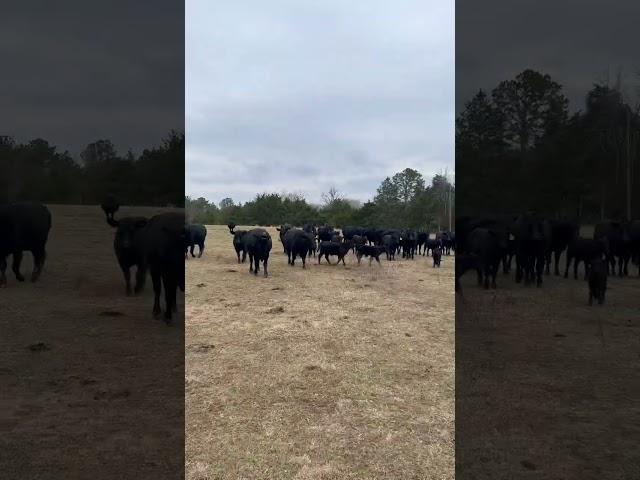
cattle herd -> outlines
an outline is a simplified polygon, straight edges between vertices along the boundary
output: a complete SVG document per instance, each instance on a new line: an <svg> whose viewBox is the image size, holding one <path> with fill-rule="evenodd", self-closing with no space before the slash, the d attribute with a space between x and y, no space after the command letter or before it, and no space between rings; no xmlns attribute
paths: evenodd
<svg viewBox="0 0 640 480"><path fill-rule="evenodd" d="M177 289L184 291L184 259L190 246L192 255L194 244L200 245L200 256L204 247L204 235L201 229L185 224L184 213L169 212L156 215L149 218L137 216L115 218L120 204L110 195L101 205L108 224L115 229L113 246L116 258L124 277L126 294L139 293L144 289L147 272L151 275L154 293L153 316L161 316L160 296L164 285L165 302L164 319L168 325L177 309ZM46 245L52 224L52 217L48 207L37 203L12 203L0 206L0 287L6 286L7 257L12 254L13 260L12 268L17 281L25 281L19 269L24 251L32 252L34 266L31 279L34 283L41 274L46 256ZM136 270L135 287L131 287L131 270L134 266Z"/></svg>
<svg viewBox="0 0 640 480"><path fill-rule="evenodd" d="M434 267L439 267L442 254L449 255L455 248L455 234L451 232L440 232L432 236L423 231L388 229L366 228L346 226L339 231L328 225L318 226L306 223L301 229L288 224L284 224L277 227L284 254L287 255L289 265L294 266L296 259L300 258L304 269L308 258L317 256L317 263L321 265L323 256L327 263L331 264L330 256L337 257L337 262L346 265L344 256L353 251L359 265L363 257L368 257L370 266L373 259L380 265L380 255L385 254L387 260L394 261L396 254L408 259L414 259L415 255L428 255L431 250ZM232 237L238 263L243 263L249 257L250 272L257 275L260 269L260 261L263 265L263 276L268 276L268 261L272 245L272 238L265 229L237 230L235 223L229 223L228 228Z"/></svg>
<svg viewBox="0 0 640 480"><path fill-rule="evenodd" d="M578 279L578 267L581 262L584 266L584 278L587 282L589 305L596 299L600 305L604 303L608 274L627 276L629 271L629 261L638 264L638 275L640 275L640 221L607 221L596 224L592 238L580 237L580 223L569 219L551 220L532 213L510 216L460 217L456 220L457 240L456 279L455 284L457 292L461 293L459 279L467 270L476 270L479 283L487 289L498 287L496 278L501 266L504 274L510 274L513 261L515 258L515 282L529 285L535 283L540 288L543 284L543 276L550 273L552 263L555 276L560 274L560 256L566 252L563 278L568 278L572 267L574 279Z"/></svg>

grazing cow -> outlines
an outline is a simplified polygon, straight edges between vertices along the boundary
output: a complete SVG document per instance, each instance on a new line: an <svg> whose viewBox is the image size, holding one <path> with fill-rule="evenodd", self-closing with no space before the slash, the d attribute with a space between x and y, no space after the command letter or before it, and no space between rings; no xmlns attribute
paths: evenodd
<svg viewBox="0 0 640 480"><path fill-rule="evenodd" d="M138 248L136 240L148 222L147 217L125 217L117 220L113 217L119 206L109 206L106 202L102 204L102 208L106 215L106 221L111 227L116 228L114 239L114 251L125 280L126 287L125 291L127 296L131 295L132 291L131 286L130 269L136 265L136 280L134 291L137 294L143 290L146 278L146 272L143 257L143 252Z"/></svg>
<svg viewBox="0 0 640 480"><path fill-rule="evenodd" d="M577 270L580 262L584 262L585 274L585 279L588 279L588 273L592 260L604 257L607 258L608 252L608 243L606 238L597 239L599 240L576 237L569 245L567 250L566 263L564 278L568 278L568 274L570 266L573 260L574 274L574 279L578 278Z"/></svg>
<svg viewBox="0 0 640 480"><path fill-rule="evenodd" d="M357 260L359 266L360 264L362 256L369 257L369 265L371 266L372 260L373 262L374 258L381 267L379 257L385 250L385 246L375 245L361 245L356 251Z"/></svg>
<svg viewBox="0 0 640 480"><path fill-rule="evenodd" d="M440 267L441 260L442 254L442 250L440 247L436 247L433 251L432 255L433 257L433 267Z"/></svg>
<svg viewBox="0 0 640 480"><path fill-rule="evenodd" d="M36 282L41 274L46 257L46 245L52 224L51 214L45 205L34 203L14 203L0 206L0 287L5 287L6 281L7 256L11 254L13 258L12 269L17 280L23 282L24 278L20 271L20 267L24 251L30 251L33 256L33 269L31 277L31 282Z"/></svg>
<svg viewBox="0 0 640 480"><path fill-rule="evenodd" d="M143 252L143 268L148 269L153 283L154 297L153 316L157 317L161 314L160 297L163 285L165 296L165 308L164 319L167 324L171 323L173 313L177 311L177 290L178 286L184 293L184 259L183 255L187 239L187 231L184 214L177 212L169 212L154 216L150 219L136 238L137 248Z"/></svg>
<svg viewBox="0 0 640 480"><path fill-rule="evenodd" d="M385 234L382 238L382 243L384 250L386 254L386 258L388 261L395 260L395 255L399 245L399 238L392 234Z"/></svg>
<svg viewBox="0 0 640 480"><path fill-rule="evenodd" d="M455 291L460 293L462 296L462 289L459 280L463 274L472 269L477 271L478 283L482 283L482 261L477 255L471 254L457 254L455 265Z"/></svg>
<svg viewBox="0 0 640 480"><path fill-rule="evenodd" d="M352 247L352 242L348 241L346 242L342 242L322 241L319 246L318 261L320 265L322 256L324 256L327 262L327 263L331 264L328 256L337 256L338 260L337 265L342 261L343 265L347 266L346 265L344 258L349 251Z"/></svg>
<svg viewBox="0 0 640 480"><path fill-rule="evenodd" d="M306 259L307 255L310 255L314 247L313 244L314 239L311 234L299 229L291 228L286 234L284 239L285 243L285 249L288 256L288 264L294 266L296 257L298 256L302 259L303 269L306 268Z"/></svg>
<svg viewBox="0 0 640 480"><path fill-rule="evenodd" d="M260 261L263 262L264 275L265 279L268 275L268 270L267 270L269 254L272 247L272 241L268 232L264 229L260 228L256 228L248 231L244 237L244 248L249 257L250 265L250 272L257 276L260 268Z"/></svg>
<svg viewBox="0 0 640 480"><path fill-rule="evenodd" d="M606 261L600 258L591 259L591 263L588 275L588 282L589 292L588 303L592 306L594 297L598 302L598 304L603 305L605 298L605 294L607 287L608 266Z"/></svg>
<svg viewBox="0 0 640 480"><path fill-rule="evenodd" d="M194 252L195 245L198 245L199 249L198 258L201 258L204 249L207 230L204 225L196 224L190 224L188 227L187 246L190 253L192 257L195 257ZM185 249L185 258L187 258L187 249Z"/></svg>

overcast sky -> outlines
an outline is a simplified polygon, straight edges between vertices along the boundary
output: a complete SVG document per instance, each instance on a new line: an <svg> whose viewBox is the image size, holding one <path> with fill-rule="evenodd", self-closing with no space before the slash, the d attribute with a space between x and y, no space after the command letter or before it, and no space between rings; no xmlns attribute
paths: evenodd
<svg viewBox="0 0 640 480"><path fill-rule="evenodd" d="M454 167L454 1L356 1L328 0L321 2L242 0L235 2L215 2L191 0L186 3L186 194L195 197L204 197L217 203L226 196L244 202L261 192L301 192L312 202L320 202L321 194L333 186L350 198L364 200L372 198L378 185L386 177L407 167L419 170L429 181L432 175L448 167L451 173Z"/></svg>
<svg viewBox="0 0 640 480"><path fill-rule="evenodd" d="M516 2L504 0L458 0L456 16L456 112L460 111L468 100L481 88L490 91L502 80L511 79L526 68L531 68L550 75L563 86L572 110L583 109L585 96L595 82L606 82L608 76L613 86L618 71L622 70L623 92L633 98L640 83L640 57L637 52L640 39L638 24L640 17L640 2L636 0L614 0L608 3L597 0L520 0Z"/></svg>
<svg viewBox="0 0 640 480"><path fill-rule="evenodd" d="M158 146L171 129L182 130L184 126L184 2L180 0L156 0L152 4L127 0L88 2L84 0L66 0L62 2L48 2L40 0L23 0L19 2L4 2L0 16L0 135L13 136L20 142L41 138L76 155L89 143L99 139L110 139L122 154L131 149L138 153L144 148Z"/></svg>

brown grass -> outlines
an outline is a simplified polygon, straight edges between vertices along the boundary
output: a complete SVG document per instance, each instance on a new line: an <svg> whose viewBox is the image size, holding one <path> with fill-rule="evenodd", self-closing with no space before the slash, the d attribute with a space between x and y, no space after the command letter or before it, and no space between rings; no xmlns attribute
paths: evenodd
<svg viewBox="0 0 640 480"><path fill-rule="evenodd" d="M314 258L304 271L299 261L295 267L288 266L275 229L270 229L274 244L270 261L270 278L249 276L248 263L237 265L228 228L210 225L204 257L187 261L186 362L186 470L188 479L452 479L454 447L454 332L453 257L444 257L442 269L433 269L427 259L399 260L369 267L367 259L358 267L352 254L346 258L347 266L316 265Z"/></svg>
<svg viewBox="0 0 640 480"><path fill-rule="evenodd" d="M488 479L503 478L625 479L640 478L640 456L637 445L640 428L640 389L637 381L640 364L640 310L639 281L635 265L631 270L631 278L610 278L605 306L588 307L587 302L588 291L581 266L578 280L559 277L547 276L541 289L515 284L512 276L499 275L497 291L485 291L477 286L475 272L469 272L462 280L464 299L458 298L456 306L456 402L457 427L456 462L464 478Z"/></svg>
<svg viewBox="0 0 640 480"><path fill-rule="evenodd" d="M179 317L171 328L151 317L152 291L150 280L142 297L125 297L124 282L113 252L113 230L107 225L98 206L51 206L53 225L48 245L48 258L40 282L19 284L9 270L7 288L0 290L0 332L0 431L0 478L7 479L111 478L174 478L182 470L183 414L182 406L183 322ZM123 209L121 215L159 213L158 209ZM22 268L23 274L31 272L32 256L26 253Z"/></svg>

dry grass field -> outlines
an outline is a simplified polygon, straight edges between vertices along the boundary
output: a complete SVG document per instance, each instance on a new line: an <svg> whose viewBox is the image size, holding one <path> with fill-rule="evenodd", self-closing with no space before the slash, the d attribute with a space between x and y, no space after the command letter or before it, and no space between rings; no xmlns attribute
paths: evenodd
<svg viewBox="0 0 640 480"><path fill-rule="evenodd" d="M443 257L442 269L432 269L430 257L368 265L367 259L358 267L354 255L348 254L345 266L307 264L289 267L276 231L269 228L273 241L268 278L250 276L248 263L237 264L231 236L225 226L209 226L204 257L186 261L186 475L189 480L225 479L452 479L454 462L454 257Z"/></svg>
<svg viewBox="0 0 640 480"><path fill-rule="evenodd" d="M632 266L629 279L610 277L605 305L589 307L587 301L588 291L581 266L578 280L559 277L545 276L542 288L528 287L515 283L512 276L498 275L498 289L486 291L477 286L475 272L470 272L461 279L464 297L456 300L456 416L460 420L456 430L456 462L466 478L486 479L505 478L538 479L640 479L640 452L636 443L640 432L640 390L636 380L640 366L640 280L637 276L637 266ZM565 262L563 256L560 264L563 273Z"/></svg>
<svg viewBox="0 0 640 480"><path fill-rule="evenodd" d="M7 288L0 290L0 385L0 479L86 479L98 476L102 479L147 478L177 478L182 469L183 427L184 416L183 401L183 318L180 314L171 328L151 316L153 296L150 278L141 297L125 297L124 282L113 251L113 230L106 223L98 206L50 206L53 222L48 245L48 259L39 283L18 283L9 268ZM118 215L153 215L162 209L123 209ZM23 273L31 273L32 256L26 252L22 268ZM183 298L179 295L179 311L183 311Z"/></svg>

